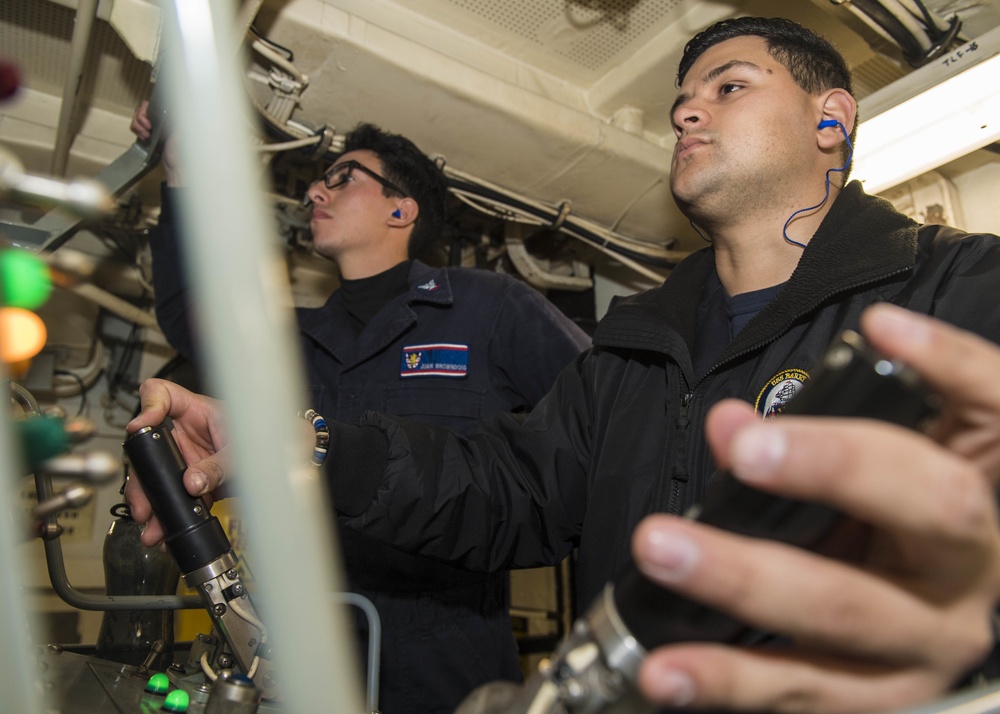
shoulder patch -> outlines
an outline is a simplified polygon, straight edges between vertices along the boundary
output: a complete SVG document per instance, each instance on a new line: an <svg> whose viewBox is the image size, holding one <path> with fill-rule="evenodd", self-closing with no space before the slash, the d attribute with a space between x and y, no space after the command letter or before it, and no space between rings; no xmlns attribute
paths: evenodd
<svg viewBox="0 0 1000 714"><path fill-rule="evenodd" d="M755 410L764 419L769 419L781 413L789 400L797 394L809 377L808 372L800 369L788 369L780 372L770 379L758 395L754 406Z"/></svg>
<svg viewBox="0 0 1000 714"><path fill-rule="evenodd" d="M423 376L466 377L468 373L469 361L469 346L460 344L438 343L407 346L402 347L400 378L407 378Z"/></svg>

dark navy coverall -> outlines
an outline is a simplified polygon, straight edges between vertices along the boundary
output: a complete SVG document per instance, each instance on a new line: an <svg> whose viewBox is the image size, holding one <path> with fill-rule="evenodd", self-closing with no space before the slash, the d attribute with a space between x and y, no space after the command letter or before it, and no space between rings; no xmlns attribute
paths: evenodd
<svg viewBox="0 0 1000 714"><path fill-rule="evenodd" d="M338 291L322 307L297 309L311 405L324 419L352 422L367 410L376 410L449 428L462 434L472 431L479 420L495 413L528 410L548 391L561 369L591 343L588 337L540 294L523 283L492 272L465 268L434 268L414 260L409 273L409 292L392 300L372 318L357 337ZM378 610L383 626L380 699L382 714L450 714L474 687L494 679L521 679L510 619L507 572L475 573L385 546L348 528L339 529L350 590L370 598ZM158 321L172 346L189 358L195 352L188 323L188 307L173 216L177 190L164 187L160 225L151 237Z"/></svg>

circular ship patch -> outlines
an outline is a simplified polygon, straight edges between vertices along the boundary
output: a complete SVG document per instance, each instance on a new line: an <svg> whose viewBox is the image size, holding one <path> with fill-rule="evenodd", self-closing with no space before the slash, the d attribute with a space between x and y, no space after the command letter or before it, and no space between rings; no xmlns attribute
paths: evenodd
<svg viewBox="0 0 1000 714"><path fill-rule="evenodd" d="M808 372L798 369L783 370L783 371L772 377L758 395L755 405L755 410L765 419L769 419L781 413L789 401L798 393L809 378Z"/></svg>

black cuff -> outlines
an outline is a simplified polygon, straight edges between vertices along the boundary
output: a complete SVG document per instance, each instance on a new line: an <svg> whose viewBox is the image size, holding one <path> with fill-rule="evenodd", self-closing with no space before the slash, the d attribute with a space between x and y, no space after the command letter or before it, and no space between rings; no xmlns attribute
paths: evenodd
<svg viewBox="0 0 1000 714"><path fill-rule="evenodd" d="M180 200L179 196L184 189L180 187L172 187L163 182L160 187L161 207L158 223L167 222L176 223L179 218L177 204Z"/></svg>
<svg viewBox="0 0 1000 714"><path fill-rule="evenodd" d="M333 502L337 511L351 517L360 515L370 506L384 477L388 463L389 441L383 430L374 426L356 426L333 422L329 424L331 432L329 455L326 461L325 469Z"/></svg>

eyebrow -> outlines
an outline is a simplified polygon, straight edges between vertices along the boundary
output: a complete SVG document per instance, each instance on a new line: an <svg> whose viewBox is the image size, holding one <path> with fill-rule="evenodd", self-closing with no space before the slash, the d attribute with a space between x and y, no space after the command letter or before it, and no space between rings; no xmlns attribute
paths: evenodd
<svg viewBox="0 0 1000 714"><path fill-rule="evenodd" d="M745 60L734 59L716 67L711 70L701 78L700 84L708 84L726 72L736 67L743 68L759 73L764 71L758 64ZM690 95L683 93L676 98L671 107L670 116L683 104L690 99Z"/></svg>

